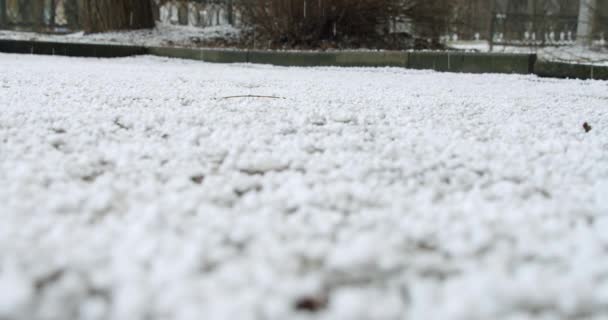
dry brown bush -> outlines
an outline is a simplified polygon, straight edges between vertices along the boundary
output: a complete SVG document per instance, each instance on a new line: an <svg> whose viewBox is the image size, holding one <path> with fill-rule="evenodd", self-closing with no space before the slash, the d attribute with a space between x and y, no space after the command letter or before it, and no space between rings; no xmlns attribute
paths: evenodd
<svg viewBox="0 0 608 320"><path fill-rule="evenodd" d="M80 14L81 23L85 31L91 33L127 29L153 28L154 24L152 9L150 0L79 0Z"/></svg>
<svg viewBox="0 0 608 320"><path fill-rule="evenodd" d="M404 45L400 38L390 32L391 22L406 21L414 26L414 35L420 38L437 40L447 25L451 11L450 0L240 0L240 8L246 24L252 26L263 47L267 42L273 47L322 47L326 45L340 47L400 47Z"/></svg>

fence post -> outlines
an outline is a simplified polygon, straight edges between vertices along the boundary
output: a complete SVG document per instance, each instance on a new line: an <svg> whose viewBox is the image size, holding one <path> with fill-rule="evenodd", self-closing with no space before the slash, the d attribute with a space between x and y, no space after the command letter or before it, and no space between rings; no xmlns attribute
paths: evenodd
<svg viewBox="0 0 608 320"><path fill-rule="evenodd" d="M491 52L493 51L494 43L494 37L496 18L496 14L493 10L492 12L491 23L490 28L490 32L488 42L489 40L489 51Z"/></svg>

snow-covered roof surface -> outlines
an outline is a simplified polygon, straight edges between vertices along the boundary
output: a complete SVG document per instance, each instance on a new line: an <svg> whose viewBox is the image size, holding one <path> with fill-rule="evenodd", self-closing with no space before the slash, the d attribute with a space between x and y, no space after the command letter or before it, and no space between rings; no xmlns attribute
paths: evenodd
<svg viewBox="0 0 608 320"><path fill-rule="evenodd" d="M533 76L452 74L389 68L289 68L254 65L224 65L149 57L122 58L113 60L0 54L0 318L5 319L403 319L572 319L584 314L587 319L604 319L608 305L608 214L608 82L546 79ZM297 309L322 308L314 315Z"/></svg>

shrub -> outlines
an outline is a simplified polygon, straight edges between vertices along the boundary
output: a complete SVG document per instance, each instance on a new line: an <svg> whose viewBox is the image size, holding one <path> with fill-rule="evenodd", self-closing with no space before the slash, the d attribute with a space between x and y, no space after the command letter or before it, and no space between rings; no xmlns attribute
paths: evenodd
<svg viewBox="0 0 608 320"><path fill-rule="evenodd" d="M413 24L416 35L423 38L438 39L446 24L450 9L448 4L450 0L241 0L240 10L243 14L244 22L254 29L256 39L270 43L270 47L317 47L325 45L344 47L388 47L403 46L403 42L390 32L390 26L397 22L407 22Z"/></svg>
<svg viewBox="0 0 608 320"><path fill-rule="evenodd" d="M152 28L154 25L151 3L149 0L82 0L79 2L80 12L80 19L84 29L88 33L112 31L126 29L131 29Z"/></svg>

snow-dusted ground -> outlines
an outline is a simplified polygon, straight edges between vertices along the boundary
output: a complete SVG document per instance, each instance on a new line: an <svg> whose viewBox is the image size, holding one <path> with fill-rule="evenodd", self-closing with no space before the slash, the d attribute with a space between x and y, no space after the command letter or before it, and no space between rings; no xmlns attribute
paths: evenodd
<svg viewBox="0 0 608 320"><path fill-rule="evenodd" d="M608 66L608 47L598 43L591 48L586 48L574 45L569 46L545 47L508 46L500 45L495 45L491 52L508 53L530 53L537 54L540 60L563 62L567 63L588 64L603 66ZM447 44L452 48L464 50L472 50L482 52L490 52L490 47L488 41L458 41Z"/></svg>
<svg viewBox="0 0 608 320"><path fill-rule="evenodd" d="M63 35L56 35L27 32L0 30L0 39L23 40L88 43L115 44L149 46L166 46L193 47L215 45L221 44L226 45L233 45L237 43L240 36L240 30L228 25L202 28L186 26L177 26L162 24L157 24L156 28L152 29L114 32L91 34L85 34L81 32Z"/></svg>
<svg viewBox="0 0 608 320"><path fill-rule="evenodd" d="M147 57L108 60L0 54L0 319L484 319L608 319L608 82L544 79L533 76L451 74L397 69L284 68L254 65L220 65ZM245 95L274 96L281 98L231 97ZM593 128L586 134L581 125L586 122ZM316 313L297 310L306 308L318 309Z"/></svg>

